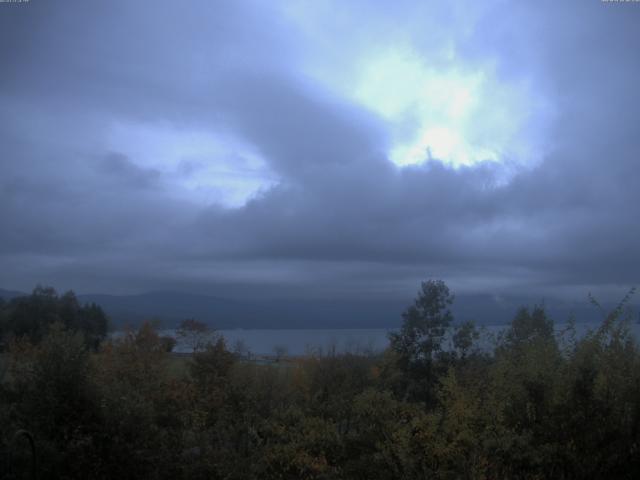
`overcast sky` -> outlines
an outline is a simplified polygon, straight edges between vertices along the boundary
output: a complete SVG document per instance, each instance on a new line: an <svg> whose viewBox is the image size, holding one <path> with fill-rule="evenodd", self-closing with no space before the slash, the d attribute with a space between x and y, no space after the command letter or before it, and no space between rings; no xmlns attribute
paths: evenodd
<svg viewBox="0 0 640 480"><path fill-rule="evenodd" d="M351 298L403 298L416 292L420 279L443 278L457 292L510 293L582 298L590 291L620 294L640 280L640 4L594 0L510 2L343 1L35 1L0 4L0 288L30 290L37 282L80 292L131 293L155 290L182 290L224 296Z"/></svg>

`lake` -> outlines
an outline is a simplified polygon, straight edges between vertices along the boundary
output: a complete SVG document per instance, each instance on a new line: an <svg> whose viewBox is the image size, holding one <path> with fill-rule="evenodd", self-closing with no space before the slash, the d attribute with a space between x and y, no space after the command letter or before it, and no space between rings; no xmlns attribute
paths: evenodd
<svg viewBox="0 0 640 480"><path fill-rule="evenodd" d="M351 352L358 353L383 351L388 345L388 333L395 329L234 329L216 331L225 338L228 348L233 350L238 342L242 342L245 348L255 355L273 355L276 348L280 348L289 355L302 355L312 351L319 351L326 352L334 349L339 352ZM491 348L493 341L508 325L488 325L480 328L481 334L480 345L484 348ZM584 335L587 331L596 329L601 324L596 323L576 323L576 332L578 336ZM189 346L179 343L175 347L174 352L185 353L190 351ZM640 324L635 323L630 326L636 339L640 338ZM558 323L555 328L559 335L568 325ZM161 334L175 337L175 330L163 330Z"/></svg>

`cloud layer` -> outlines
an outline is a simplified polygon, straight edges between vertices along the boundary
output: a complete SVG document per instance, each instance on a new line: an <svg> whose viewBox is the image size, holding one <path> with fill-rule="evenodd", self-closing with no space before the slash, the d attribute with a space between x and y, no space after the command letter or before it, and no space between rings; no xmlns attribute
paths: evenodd
<svg viewBox="0 0 640 480"><path fill-rule="evenodd" d="M86 2L8 4L0 6L0 146L0 221L0 286L26 290L39 281L77 290L121 293L157 289L189 290L234 296L357 298L406 297L422 278L442 277L459 291L569 296L585 294L587 290L614 291L638 282L640 143L638 132L640 105L639 8L633 4L533 2L516 6L506 2L453 4L401 2L373 8L368 2L188 2L114 2L91 6ZM523 162L507 151L501 159L457 168L433 159L401 169L389 157L403 130L415 128L410 107L403 117L386 118L352 92L362 62L394 47L413 51L432 71L490 72L500 88L526 91L523 118L514 142L526 142L536 160ZM504 110L499 91L483 99L487 125L493 112Z"/></svg>

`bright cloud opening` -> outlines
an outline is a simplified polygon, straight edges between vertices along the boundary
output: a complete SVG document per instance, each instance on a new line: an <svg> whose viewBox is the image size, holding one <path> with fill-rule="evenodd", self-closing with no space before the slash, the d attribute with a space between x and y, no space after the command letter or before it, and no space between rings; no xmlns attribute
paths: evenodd
<svg viewBox="0 0 640 480"><path fill-rule="evenodd" d="M161 173L164 182L170 186L176 195L203 204L220 204L230 208L242 207L248 200L277 183L277 179L259 153L242 142L227 135L215 134L209 132L180 130L165 124L129 124L117 123L112 126L107 139L108 148L128 156L133 163L141 167L154 169Z"/></svg>
<svg viewBox="0 0 640 480"><path fill-rule="evenodd" d="M507 85L499 81L488 65L484 70L444 66L432 67L423 59L406 49L397 49L363 61L360 66L352 95L359 102L387 119L391 125L393 142L389 157L396 165L403 166L419 164L429 159L436 159L454 166L466 166L485 161L502 161L506 159L520 163L530 163L535 147L524 133L525 126L531 118L531 102L526 85Z"/></svg>

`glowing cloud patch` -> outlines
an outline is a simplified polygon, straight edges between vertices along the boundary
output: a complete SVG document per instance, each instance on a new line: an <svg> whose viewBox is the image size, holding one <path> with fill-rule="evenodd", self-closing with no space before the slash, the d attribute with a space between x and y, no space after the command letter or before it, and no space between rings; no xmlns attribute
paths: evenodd
<svg viewBox="0 0 640 480"><path fill-rule="evenodd" d="M391 160L399 166L419 164L428 159L436 159L455 166L471 165L484 161L501 161L506 158L524 163L530 163L534 147L522 132L531 114L527 106L530 102L526 85L506 85L499 82L489 67L483 70L470 70L457 66L429 67L425 61L407 49L397 49L363 61L360 66L355 88L351 94L356 100L389 120L394 142L390 155Z"/></svg>
<svg viewBox="0 0 640 480"><path fill-rule="evenodd" d="M241 207L252 197L277 183L277 179L258 152L234 138L224 135L201 131L181 130L165 124L129 124L117 123L112 126L107 139L108 148L128 156L133 163L141 167L154 169L162 174L163 183L167 185L175 195L203 204L219 204L231 208Z"/></svg>

